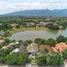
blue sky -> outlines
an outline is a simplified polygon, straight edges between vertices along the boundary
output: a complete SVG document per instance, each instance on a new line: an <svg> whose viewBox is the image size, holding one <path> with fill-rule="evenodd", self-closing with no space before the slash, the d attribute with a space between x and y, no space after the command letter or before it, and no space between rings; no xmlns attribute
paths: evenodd
<svg viewBox="0 0 67 67"><path fill-rule="evenodd" d="M35 9L51 9L49 10L56 9L67 9L67 0L0 0L0 14L8 13L16 11L28 10Z"/></svg>

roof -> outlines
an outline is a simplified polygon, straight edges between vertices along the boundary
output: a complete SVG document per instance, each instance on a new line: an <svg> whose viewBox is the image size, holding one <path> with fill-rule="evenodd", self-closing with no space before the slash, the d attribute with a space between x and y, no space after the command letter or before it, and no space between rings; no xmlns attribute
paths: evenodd
<svg viewBox="0 0 67 67"><path fill-rule="evenodd" d="M36 43L32 43L28 45L26 49L28 52L36 51L37 53L38 49L38 45Z"/></svg>
<svg viewBox="0 0 67 67"><path fill-rule="evenodd" d="M11 53L10 51L10 55L12 53L20 52L19 49L20 48L18 48L14 49Z"/></svg>
<svg viewBox="0 0 67 67"><path fill-rule="evenodd" d="M4 40L0 40L0 42L6 42Z"/></svg>
<svg viewBox="0 0 67 67"><path fill-rule="evenodd" d="M50 53L52 50L50 46L46 45L40 45L39 48L40 51L45 51L43 50L47 48Z"/></svg>
<svg viewBox="0 0 67 67"><path fill-rule="evenodd" d="M15 43L10 43L9 46L16 45Z"/></svg>
<svg viewBox="0 0 67 67"><path fill-rule="evenodd" d="M11 27L15 27L17 25L15 24L10 24Z"/></svg>
<svg viewBox="0 0 67 67"><path fill-rule="evenodd" d="M52 49L52 51L57 52L58 52L56 48L55 47L51 47Z"/></svg>
<svg viewBox="0 0 67 67"><path fill-rule="evenodd" d="M0 40L0 44L6 42L4 40Z"/></svg>
<svg viewBox="0 0 67 67"><path fill-rule="evenodd" d="M61 28L62 30L63 26L59 26L58 26L60 30Z"/></svg>
<svg viewBox="0 0 67 67"><path fill-rule="evenodd" d="M22 45L19 49L21 53L22 52L26 50L26 46Z"/></svg>
<svg viewBox="0 0 67 67"><path fill-rule="evenodd" d="M14 43L19 44L19 42L16 42Z"/></svg>
<svg viewBox="0 0 67 67"><path fill-rule="evenodd" d="M56 44L55 48L61 52L62 52L67 48L67 44L63 42Z"/></svg>
<svg viewBox="0 0 67 67"><path fill-rule="evenodd" d="M13 47L11 46L7 45L9 46L4 46L0 49L8 49Z"/></svg>

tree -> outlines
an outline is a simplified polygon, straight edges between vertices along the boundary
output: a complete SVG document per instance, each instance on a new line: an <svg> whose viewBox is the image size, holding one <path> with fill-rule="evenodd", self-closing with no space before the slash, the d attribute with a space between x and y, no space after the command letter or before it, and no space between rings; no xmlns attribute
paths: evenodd
<svg viewBox="0 0 67 67"><path fill-rule="evenodd" d="M20 27L19 23L17 26L16 24L16 28L20 28Z"/></svg>
<svg viewBox="0 0 67 67"><path fill-rule="evenodd" d="M8 44L12 41L8 39L5 39L5 42Z"/></svg>
<svg viewBox="0 0 67 67"><path fill-rule="evenodd" d="M37 38L33 41L38 44L39 47L41 45L44 44L44 39L38 38Z"/></svg>
<svg viewBox="0 0 67 67"><path fill-rule="evenodd" d="M0 51L0 55L2 55L6 56L15 48L11 47L7 49L1 49ZM2 56L2 57L3 57L4 56Z"/></svg>
<svg viewBox="0 0 67 67"><path fill-rule="evenodd" d="M9 31L5 31L3 36L7 38L8 37L11 35Z"/></svg>
<svg viewBox="0 0 67 67"><path fill-rule="evenodd" d="M56 39L56 40L58 43L61 42L65 42L65 37L61 35L59 35Z"/></svg>
<svg viewBox="0 0 67 67"><path fill-rule="evenodd" d="M53 46L54 46L56 45L56 41L54 39L50 38L49 40L48 38L48 45Z"/></svg>
<svg viewBox="0 0 67 67"><path fill-rule="evenodd" d="M62 65L63 63L63 58L61 54L57 52L52 52L51 54L47 54L46 61L48 65Z"/></svg>
<svg viewBox="0 0 67 67"><path fill-rule="evenodd" d="M64 60L67 60L67 49L65 49L63 53L63 56Z"/></svg>
<svg viewBox="0 0 67 67"><path fill-rule="evenodd" d="M49 39L44 41L44 44L47 45L51 46L55 46L56 42L57 43L54 39L50 38Z"/></svg>
<svg viewBox="0 0 67 67"><path fill-rule="evenodd" d="M14 65L12 64L17 65L26 65L24 64L30 62L30 58L29 60L27 53L25 52L21 53L16 53L10 54L5 57L5 63L10 64L11 64Z"/></svg>
<svg viewBox="0 0 67 67"><path fill-rule="evenodd" d="M48 53L50 51L46 48L45 47L44 52Z"/></svg>
<svg viewBox="0 0 67 67"><path fill-rule="evenodd" d="M0 57L5 57L6 55L2 52L0 50Z"/></svg>
<svg viewBox="0 0 67 67"><path fill-rule="evenodd" d="M55 24L51 23L44 26L52 30L58 30L59 29L58 25L53 25Z"/></svg>
<svg viewBox="0 0 67 67"><path fill-rule="evenodd" d="M32 44L32 40L27 40L23 42L23 45L27 45L26 46L30 44L31 42Z"/></svg>
<svg viewBox="0 0 67 67"><path fill-rule="evenodd" d="M46 64L46 53L39 53L41 54L37 54L36 57L36 63L40 66L45 66Z"/></svg>

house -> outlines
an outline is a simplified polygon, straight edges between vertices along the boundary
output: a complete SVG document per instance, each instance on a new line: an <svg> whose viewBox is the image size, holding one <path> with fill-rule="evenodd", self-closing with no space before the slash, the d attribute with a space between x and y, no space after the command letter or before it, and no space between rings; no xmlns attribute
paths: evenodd
<svg viewBox="0 0 67 67"><path fill-rule="evenodd" d="M23 45L19 48L14 49L11 53L10 51L10 55L12 53L23 52L26 50L26 46Z"/></svg>
<svg viewBox="0 0 67 67"><path fill-rule="evenodd" d="M39 48L39 49L42 53L46 48L49 52L52 52L52 50L50 46L46 45L40 45Z"/></svg>
<svg viewBox="0 0 67 67"><path fill-rule="evenodd" d="M14 43L10 43L9 46L18 45L19 43L20 42L16 42Z"/></svg>
<svg viewBox="0 0 67 67"><path fill-rule="evenodd" d="M19 48L14 49L11 53L10 51L10 54L20 52Z"/></svg>
<svg viewBox="0 0 67 67"><path fill-rule="evenodd" d="M57 52L59 51L54 47L50 47L52 48L52 51Z"/></svg>
<svg viewBox="0 0 67 67"><path fill-rule="evenodd" d="M44 22L40 22L40 26L43 27L44 26Z"/></svg>
<svg viewBox="0 0 67 67"><path fill-rule="evenodd" d="M7 45L9 46L4 46L0 49L8 49L13 47L11 46Z"/></svg>
<svg viewBox="0 0 67 67"><path fill-rule="evenodd" d="M20 52L24 52L26 50L26 46L23 45L19 48Z"/></svg>
<svg viewBox="0 0 67 67"><path fill-rule="evenodd" d="M5 41L4 40L0 40L0 44L5 43Z"/></svg>
<svg viewBox="0 0 67 67"><path fill-rule="evenodd" d="M9 25L13 28L16 28L17 24L11 24Z"/></svg>
<svg viewBox="0 0 67 67"><path fill-rule="evenodd" d="M27 26L34 26L36 24L33 22L26 22Z"/></svg>
<svg viewBox="0 0 67 67"><path fill-rule="evenodd" d="M28 53L30 59L31 58L35 57L35 55L38 50L38 45L36 43L32 43L28 45L26 49Z"/></svg>
<svg viewBox="0 0 67 67"><path fill-rule="evenodd" d="M61 28L62 30L63 26L59 26L58 26L60 30Z"/></svg>
<svg viewBox="0 0 67 67"><path fill-rule="evenodd" d="M63 52L66 48L67 50L67 47L66 43L62 42L57 44L56 43L55 50L56 48L59 52Z"/></svg>

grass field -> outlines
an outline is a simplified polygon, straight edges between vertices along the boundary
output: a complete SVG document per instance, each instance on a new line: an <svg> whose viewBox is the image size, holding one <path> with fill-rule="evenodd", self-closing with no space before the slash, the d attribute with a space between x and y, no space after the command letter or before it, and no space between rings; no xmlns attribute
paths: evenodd
<svg viewBox="0 0 67 67"><path fill-rule="evenodd" d="M43 27L39 28L35 28L31 27L32 28L23 28L10 30L8 31L12 34L19 32L31 30L39 30L37 31L44 30L48 30L48 28Z"/></svg>

